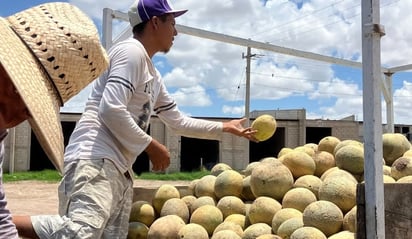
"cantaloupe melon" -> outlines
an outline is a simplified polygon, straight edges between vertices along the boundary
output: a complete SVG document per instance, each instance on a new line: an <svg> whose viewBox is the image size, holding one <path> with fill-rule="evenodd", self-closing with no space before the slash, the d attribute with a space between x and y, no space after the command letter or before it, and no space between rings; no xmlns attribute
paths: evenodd
<svg viewBox="0 0 412 239"><path fill-rule="evenodd" d="M214 188L214 192L217 198L218 199L219 199L226 196L231 196L240 197L242 192L243 186L243 179L242 175L238 172L234 170L225 170L218 175L215 180Z"/></svg>
<svg viewBox="0 0 412 239"><path fill-rule="evenodd" d="M222 172L226 170L232 170L232 167L229 165L225 163L218 163L212 167L210 171L211 175L217 176Z"/></svg>
<svg viewBox="0 0 412 239"><path fill-rule="evenodd" d="M246 214L246 207L244 203L240 198L233 196L224 196L218 201L216 207L222 212L224 220L227 216L228 216L232 214Z"/></svg>
<svg viewBox="0 0 412 239"><path fill-rule="evenodd" d="M406 176L402 177L395 182L399 183L412 183L412 176L410 175L411 176Z"/></svg>
<svg viewBox="0 0 412 239"><path fill-rule="evenodd" d="M282 208L294 208L302 212L306 207L308 205L313 202L317 201L317 197L316 196L313 192L308 189L300 187L301 188L293 188L287 192L284 196L282 200Z"/></svg>
<svg viewBox="0 0 412 239"><path fill-rule="evenodd" d="M358 179L354 177L354 175L345 170L341 169L338 168L338 167L334 167L328 170L323 174L322 175L320 179L323 181L330 177L343 177L348 179L354 182L354 183L358 183Z"/></svg>
<svg viewBox="0 0 412 239"><path fill-rule="evenodd" d="M350 139L348 139L346 140L341 141L335 146L334 150L333 155L336 155L336 152L341 148L347 145L349 145L358 146L363 148L363 143L359 141Z"/></svg>
<svg viewBox="0 0 412 239"><path fill-rule="evenodd" d="M315 143L307 143L302 146L307 147L308 147L313 149L315 153L318 151L318 145Z"/></svg>
<svg viewBox="0 0 412 239"><path fill-rule="evenodd" d="M355 233L356 233L357 229L357 206L354 206L351 210L344 215L343 224L343 230L349 231Z"/></svg>
<svg viewBox="0 0 412 239"><path fill-rule="evenodd" d="M197 224L191 223L185 225L179 230L178 235L180 239L209 239L209 236L205 228Z"/></svg>
<svg viewBox="0 0 412 239"><path fill-rule="evenodd" d="M326 236L332 235L340 231L343 223L343 214L339 207L333 203L328 201L322 200L314 202L307 206L303 212L303 222L305 226L310 226L315 227L322 231Z"/></svg>
<svg viewBox="0 0 412 239"><path fill-rule="evenodd" d="M243 171L242 169L242 173L246 178L246 176L250 176L254 168L262 162L256 161L249 163Z"/></svg>
<svg viewBox="0 0 412 239"><path fill-rule="evenodd" d="M218 225L223 222L223 215L221 211L215 206L209 205L205 205L196 209L192 214L190 219L190 223L195 223L200 225L204 227L210 236L214 233L213 232Z"/></svg>
<svg viewBox="0 0 412 239"><path fill-rule="evenodd" d="M391 167L387 165L383 165L383 174L386 175L390 176L391 174Z"/></svg>
<svg viewBox="0 0 412 239"><path fill-rule="evenodd" d="M333 167L325 171L320 177L321 180L323 181L327 176L333 172L335 172L339 170L341 170L336 166L334 167ZM349 172L346 173L350 174Z"/></svg>
<svg viewBox="0 0 412 239"><path fill-rule="evenodd" d="M267 234L271 234L271 227L265 223L254 223L256 224L252 224L245 229L243 235L242 239L255 239L259 236Z"/></svg>
<svg viewBox="0 0 412 239"><path fill-rule="evenodd" d="M166 201L171 198L180 198L180 193L178 189L174 186L169 184L164 184L160 186L159 186L155 193L155 194L152 200L152 204L155 210L159 215L161 210L161 209Z"/></svg>
<svg viewBox="0 0 412 239"><path fill-rule="evenodd" d="M316 169L316 165L315 162L311 156L310 156L306 153L299 151L294 150L294 151L288 153L282 156L280 160L281 160L284 165L287 166L295 179L301 177L299 176L308 175L313 175Z"/></svg>
<svg viewBox="0 0 412 239"><path fill-rule="evenodd" d="M288 147L283 147L279 152L277 156L278 159L282 157L281 156L285 155L285 154L293 151L293 149Z"/></svg>
<svg viewBox="0 0 412 239"><path fill-rule="evenodd" d="M263 196L267 196L273 198L277 200L281 200L287 191L292 188L294 180L291 172L285 165L281 164L268 164L262 163L258 165L252 172L250 180L250 184L251 190L255 197Z"/></svg>
<svg viewBox="0 0 412 239"><path fill-rule="evenodd" d="M264 163L277 163L278 161L279 160L275 157L274 157L268 156L270 157L265 157L259 160L259 162Z"/></svg>
<svg viewBox="0 0 412 239"><path fill-rule="evenodd" d="M341 231L337 233L330 236L328 239L354 239L356 238L356 234L352 232L348 231Z"/></svg>
<svg viewBox="0 0 412 239"><path fill-rule="evenodd" d="M340 141L341 143L340 139L334 136L326 136L319 141L318 146L318 151L326 151L332 154L333 154L335 148Z"/></svg>
<svg viewBox="0 0 412 239"><path fill-rule="evenodd" d="M195 179L191 181L190 181L188 185L186 190L188 195L193 195L194 197L195 193L195 189L197 182L201 179Z"/></svg>
<svg viewBox="0 0 412 239"><path fill-rule="evenodd" d="M252 129L257 131L254 135L255 138L259 141L263 141L267 140L273 136L275 132L277 127L277 123L274 117L270 115L266 114L258 116L252 123L251 126Z"/></svg>
<svg viewBox="0 0 412 239"><path fill-rule="evenodd" d="M272 220L272 230L276 235L280 225L285 221L289 219L294 217L298 217L302 218L302 212L296 209L292 208L283 208L277 212L274 216Z"/></svg>
<svg viewBox="0 0 412 239"><path fill-rule="evenodd" d="M412 149L408 149L410 150L405 151L403 155L401 156L408 157L412 157Z"/></svg>
<svg viewBox="0 0 412 239"><path fill-rule="evenodd" d="M209 196L203 196L196 198L193 202L190 208L189 207L190 213L192 213L198 208L204 205L210 205L215 206L216 204L216 203L215 199Z"/></svg>
<svg viewBox="0 0 412 239"><path fill-rule="evenodd" d="M195 189L194 188L195 194L193 194L197 197L205 196L209 196L215 199L216 199L216 195L215 194L214 189L216 178L216 176L212 175L206 175L202 177L201 177L197 183Z"/></svg>
<svg viewBox="0 0 412 239"><path fill-rule="evenodd" d="M363 147L361 147L353 145L346 145L341 148L336 152L335 156L336 166L353 174L357 174L358 175L363 173L364 169L364 152Z"/></svg>
<svg viewBox="0 0 412 239"><path fill-rule="evenodd" d="M396 181L394 178L388 175L383 175L383 182L386 183L395 183Z"/></svg>
<svg viewBox="0 0 412 239"><path fill-rule="evenodd" d="M178 234L180 230L185 224L183 220L178 216L174 215L168 215L166 216L157 218L152 224L149 229L147 237L147 239L172 238L178 238Z"/></svg>
<svg viewBox="0 0 412 239"><path fill-rule="evenodd" d="M385 160L387 165L391 166L395 160L402 156L405 152L409 150L411 145L407 138L402 134L398 133L384 133L382 137L383 151L383 156Z"/></svg>
<svg viewBox="0 0 412 239"><path fill-rule="evenodd" d="M189 213L193 212L191 211L193 203L194 203L194 200L195 202L197 198L195 196L191 195L187 195L185 196L184 196L181 198L185 203L187 206L189 210Z"/></svg>
<svg viewBox="0 0 412 239"><path fill-rule="evenodd" d="M395 179L397 180L403 177L412 175L412 157L400 157L394 161L391 167L391 176Z"/></svg>
<svg viewBox="0 0 412 239"><path fill-rule="evenodd" d="M224 221L216 227L213 233L214 236L217 232L224 230L229 230L234 232L240 237L244 236L243 235L243 230L240 225L237 224L233 222L228 221Z"/></svg>
<svg viewBox="0 0 412 239"><path fill-rule="evenodd" d="M161 218L162 217L168 215L176 215L180 217L186 223L188 223L190 215L189 209L185 202L181 199L179 198L173 198L169 199L164 203L160 213Z"/></svg>
<svg viewBox="0 0 412 239"><path fill-rule="evenodd" d="M143 223L147 226L150 227L150 226L155 219L156 218L155 211L152 205L146 201L139 200L133 202L129 219L130 222L139 222Z"/></svg>
<svg viewBox="0 0 412 239"><path fill-rule="evenodd" d="M326 151L319 151L314 154L313 159L315 163L315 170L314 175L318 176L316 177L321 177L322 174L329 169L335 167L336 165L335 159L334 155Z"/></svg>
<svg viewBox="0 0 412 239"><path fill-rule="evenodd" d="M247 227L249 226L248 221L246 219L246 215L240 214L232 214L228 216L223 220L226 222L232 222L239 225L243 230Z"/></svg>
<svg viewBox="0 0 412 239"><path fill-rule="evenodd" d="M236 234L236 232L229 230L221 230L212 235L211 239L241 239L243 238Z"/></svg>
<svg viewBox="0 0 412 239"><path fill-rule="evenodd" d="M273 234L263 234L265 235L261 235L256 238L257 239L282 239L281 237Z"/></svg>
<svg viewBox="0 0 412 239"><path fill-rule="evenodd" d="M246 201L252 201L256 198L251 189L250 184L250 175L245 177L242 180L242 189L241 198Z"/></svg>
<svg viewBox="0 0 412 239"><path fill-rule="evenodd" d="M282 207L282 205L276 200L272 198L264 196L259 196L261 197L258 197L253 201L247 214L247 216L251 224L261 223L265 223L271 226L273 217Z"/></svg>
<svg viewBox="0 0 412 239"><path fill-rule="evenodd" d="M140 222L129 222L128 232L127 239L146 239L148 234L149 228L148 226Z"/></svg>
<svg viewBox="0 0 412 239"><path fill-rule="evenodd" d="M314 227L306 226L299 228L293 232L290 236L290 239L327 239L327 238L323 232L318 229Z"/></svg>
<svg viewBox="0 0 412 239"><path fill-rule="evenodd" d="M315 152L313 148L309 147L301 146L297 146L299 147L295 147L294 150L299 151L306 153L310 156L313 157L315 154Z"/></svg>
<svg viewBox="0 0 412 239"><path fill-rule="evenodd" d="M277 231L277 235L281 237L283 239L289 239L292 233L298 229L303 227L304 226L303 219L302 217L294 217L284 221L279 227Z"/></svg>
<svg viewBox="0 0 412 239"><path fill-rule="evenodd" d="M324 200L332 202L339 207L342 212L346 213L356 205L356 188L357 184L351 180L345 177L329 177L324 180L319 190L319 200Z"/></svg>
<svg viewBox="0 0 412 239"><path fill-rule="evenodd" d="M295 180L293 187L295 188L299 188L300 187L308 189L314 193L317 199L318 197L318 195L319 189L322 183L322 180L318 177L314 175L304 175Z"/></svg>

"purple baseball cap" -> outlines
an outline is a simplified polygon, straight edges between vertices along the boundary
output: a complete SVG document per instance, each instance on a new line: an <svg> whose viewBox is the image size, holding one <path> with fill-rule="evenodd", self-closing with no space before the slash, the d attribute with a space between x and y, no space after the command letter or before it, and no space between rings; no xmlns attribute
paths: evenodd
<svg viewBox="0 0 412 239"><path fill-rule="evenodd" d="M159 16L170 13L174 14L175 18L183 14L189 10L173 10L167 0L137 0L128 12L130 24L133 28L136 25L149 20L154 16Z"/></svg>

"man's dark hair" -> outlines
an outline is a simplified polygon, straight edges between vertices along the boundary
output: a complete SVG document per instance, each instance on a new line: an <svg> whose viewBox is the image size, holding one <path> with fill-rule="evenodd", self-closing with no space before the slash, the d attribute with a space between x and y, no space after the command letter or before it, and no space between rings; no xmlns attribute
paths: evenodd
<svg viewBox="0 0 412 239"><path fill-rule="evenodd" d="M142 33L144 30L146 26L149 21L145 21L145 22L140 23L134 26L132 30L133 35L136 36L142 34ZM157 17L163 22L166 22L167 20L167 18L169 14L164 14L160 16Z"/></svg>

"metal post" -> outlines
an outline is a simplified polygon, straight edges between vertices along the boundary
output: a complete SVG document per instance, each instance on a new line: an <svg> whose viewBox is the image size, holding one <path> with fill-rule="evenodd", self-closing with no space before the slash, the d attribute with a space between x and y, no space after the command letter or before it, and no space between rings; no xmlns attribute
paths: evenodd
<svg viewBox="0 0 412 239"><path fill-rule="evenodd" d="M249 47L247 47L247 53L246 58L247 62L246 71L246 86L245 105L245 116L247 119L247 125L249 125L250 115L250 74L251 56L251 48Z"/></svg>
<svg viewBox="0 0 412 239"><path fill-rule="evenodd" d="M242 58L246 58L247 62L246 69L246 79L245 106L245 117L247 120L247 126L251 125L250 124L250 74L251 62L251 58L255 56L255 54L252 55L251 52L251 47L247 47L247 52L246 57L243 53Z"/></svg>
<svg viewBox="0 0 412 239"><path fill-rule="evenodd" d="M14 127L10 129L9 128L10 146L10 150L9 159L10 157L9 164L9 173L12 174L14 173L15 169L15 158L16 140L16 136L15 127Z"/></svg>
<svg viewBox="0 0 412 239"><path fill-rule="evenodd" d="M382 147L382 121L381 90L380 86L381 74L380 41L381 36L384 35L383 27L379 23L380 19L379 4L379 0L362 0L362 47L363 93L364 140L365 158L364 170L365 184L365 212L366 238L370 239L374 238L381 239L385 238L384 203L383 177L382 156L383 158Z"/></svg>
<svg viewBox="0 0 412 239"><path fill-rule="evenodd" d="M113 14L113 10L108 8L104 8L103 11L102 36L102 43L103 47L107 50L111 47L112 43L112 26Z"/></svg>
<svg viewBox="0 0 412 239"><path fill-rule="evenodd" d="M393 81L392 79L393 73L384 73L385 79L385 84L387 91L387 92L389 95L388 99L385 98L386 104L387 126L387 130L386 128L387 133L394 133L394 114L393 95L393 89L392 91L393 85Z"/></svg>

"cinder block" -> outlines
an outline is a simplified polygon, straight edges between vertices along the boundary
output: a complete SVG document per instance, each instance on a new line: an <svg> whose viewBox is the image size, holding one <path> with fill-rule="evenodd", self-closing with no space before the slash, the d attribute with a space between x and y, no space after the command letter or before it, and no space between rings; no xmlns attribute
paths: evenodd
<svg viewBox="0 0 412 239"><path fill-rule="evenodd" d="M385 218L385 239L403 239L412 238L412 184L394 183L388 183L384 185L384 196ZM357 239L366 239L366 230L365 205L365 186L363 183L357 185Z"/></svg>

